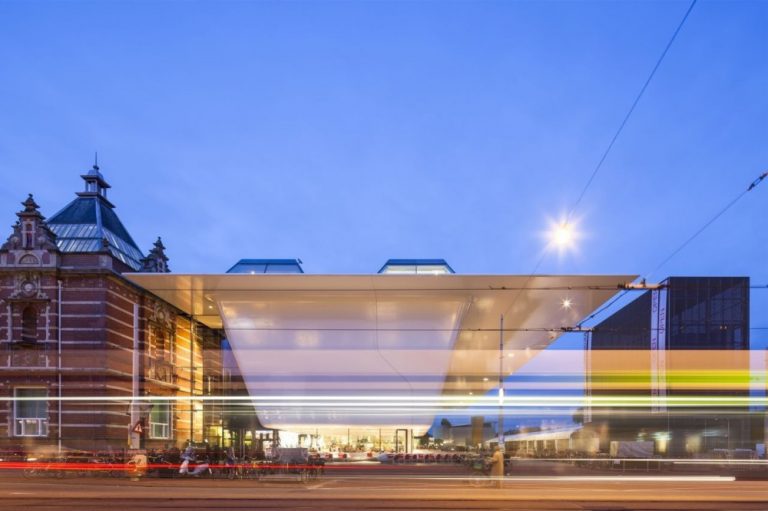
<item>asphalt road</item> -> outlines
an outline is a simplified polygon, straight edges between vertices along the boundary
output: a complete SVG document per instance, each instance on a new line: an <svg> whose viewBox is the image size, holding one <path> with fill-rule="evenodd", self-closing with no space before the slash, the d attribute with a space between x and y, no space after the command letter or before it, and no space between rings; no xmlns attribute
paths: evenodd
<svg viewBox="0 0 768 511"><path fill-rule="evenodd" d="M768 510L768 481L743 481L719 477L641 475L629 476L598 475L586 476L518 476L505 478L500 489L493 483L460 475L438 474L412 467L407 473L352 471L331 474L306 483L277 477L261 481L248 480L184 479L147 479L139 481L107 478L42 478L25 479L10 473L0 478L0 507L4 510L103 510L232 509L363 510L368 511L401 509L536 510L592 510L599 511L640 510Z"/></svg>

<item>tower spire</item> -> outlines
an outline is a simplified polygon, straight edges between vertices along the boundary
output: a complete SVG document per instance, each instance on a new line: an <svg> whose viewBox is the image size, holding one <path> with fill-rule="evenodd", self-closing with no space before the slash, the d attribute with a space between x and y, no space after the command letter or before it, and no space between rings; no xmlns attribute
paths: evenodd
<svg viewBox="0 0 768 511"><path fill-rule="evenodd" d="M105 201L110 207L114 207L107 199L107 189L111 187L104 179L101 173L98 164L98 153L95 151L94 158L94 164L91 169L85 174L81 175L81 177L85 182L85 189L83 192L79 192L78 195L82 197L89 196L94 196L99 197Z"/></svg>

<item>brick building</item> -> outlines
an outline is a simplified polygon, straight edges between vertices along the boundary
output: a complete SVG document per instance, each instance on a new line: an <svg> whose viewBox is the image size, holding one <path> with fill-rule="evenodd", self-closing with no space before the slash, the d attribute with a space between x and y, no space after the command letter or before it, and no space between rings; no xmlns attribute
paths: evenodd
<svg viewBox="0 0 768 511"><path fill-rule="evenodd" d="M86 188L64 208L46 221L31 194L24 202L8 240L0 247L0 448L33 450L41 447L87 449L177 446L188 440L218 442L221 438L221 404L201 398L221 391L221 332L208 328L123 277L126 272L169 272L167 261L160 238L145 257L122 224L106 194L109 186L96 165L82 177Z"/></svg>

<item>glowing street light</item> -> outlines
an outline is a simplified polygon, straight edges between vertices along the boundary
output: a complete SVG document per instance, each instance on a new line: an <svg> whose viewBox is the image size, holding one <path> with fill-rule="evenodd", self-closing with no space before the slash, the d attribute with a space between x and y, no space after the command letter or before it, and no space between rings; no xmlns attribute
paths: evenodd
<svg viewBox="0 0 768 511"><path fill-rule="evenodd" d="M557 251L561 256L568 252L576 251L578 243L583 236L579 229L579 223L578 219L571 219L563 218L559 220L549 219L549 229L542 234L546 240L548 250Z"/></svg>
<svg viewBox="0 0 768 511"><path fill-rule="evenodd" d="M570 247L575 242L575 235L573 225L566 222L562 222L554 227L551 233L551 240L558 248L563 249Z"/></svg>

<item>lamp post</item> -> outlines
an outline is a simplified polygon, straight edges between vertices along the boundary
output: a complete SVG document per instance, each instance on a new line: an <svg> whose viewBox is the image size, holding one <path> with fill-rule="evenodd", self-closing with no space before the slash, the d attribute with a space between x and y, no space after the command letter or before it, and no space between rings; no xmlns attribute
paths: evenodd
<svg viewBox="0 0 768 511"><path fill-rule="evenodd" d="M503 332L504 326L504 317L502 313L500 317L499 346L499 372L498 376L499 394L498 392L499 402L498 429L498 444L501 451L504 452L505 448L504 437L504 428L503 424L504 414L503 408L504 404L504 377L503 370L504 348Z"/></svg>

